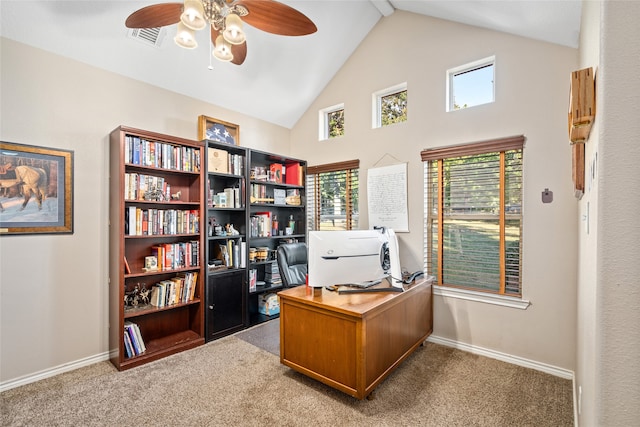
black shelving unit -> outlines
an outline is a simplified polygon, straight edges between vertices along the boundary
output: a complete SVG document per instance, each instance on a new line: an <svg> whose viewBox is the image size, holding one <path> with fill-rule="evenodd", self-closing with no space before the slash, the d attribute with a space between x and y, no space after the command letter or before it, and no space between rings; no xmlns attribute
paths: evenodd
<svg viewBox="0 0 640 427"><path fill-rule="evenodd" d="M260 313L259 300L266 294L275 293L282 289L282 284L277 282L275 251L280 244L292 241L305 241L306 235L305 185L306 161L275 154L207 140L207 180L205 192L207 218L206 247L207 266L205 328L206 341L213 340L253 325L277 318L278 313L271 315ZM269 230L255 230L255 216L269 216ZM231 261L227 261L223 252L228 252L237 247L237 252L231 255ZM296 174L294 182L292 174L287 184L287 172ZM289 222L290 217L295 223L292 231Z"/></svg>

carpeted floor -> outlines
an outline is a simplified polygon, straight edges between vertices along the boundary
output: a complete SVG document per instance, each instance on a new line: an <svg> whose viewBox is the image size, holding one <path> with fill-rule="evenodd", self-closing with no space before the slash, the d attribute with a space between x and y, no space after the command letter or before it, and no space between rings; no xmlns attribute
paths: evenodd
<svg viewBox="0 0 640 427"><path fill-rule="evenodd" d="M571 381L484 357L429 343L422 346L376 389L374 399L360 401L295 372L279 363L279 358L273 352L247 342L261 328L262 332L275 329L275 323L260 326L128 371L119 372L107 361L4 392L0 396L3 426L315 426L554 426L573 426Z"/></svg>
<svg viewBox="0 0 640 427"><path fill-rule="evenodd" d="M241 339L247 342L271 353L279 357L280 353L280 339L279 335L280 331L280 319L278 318L237 333L236 336Z"/></svg>

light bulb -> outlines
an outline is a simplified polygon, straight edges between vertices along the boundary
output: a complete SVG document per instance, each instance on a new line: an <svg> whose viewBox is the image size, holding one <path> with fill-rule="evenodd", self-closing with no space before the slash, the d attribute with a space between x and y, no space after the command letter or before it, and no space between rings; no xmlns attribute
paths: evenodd
<svg viewBox="0 0 640 427"><path fill-rule="evenodd" d="M226 18L225 23L225 29L223 35L226 41L231 44L238 45L243 43L247 40L244 32L242 29L242 21L239 16L231 12Z"/></svg>
<svg viewBox="0 0 640 427"><path fill-rule="evenodd" d="M193 49L197 47L197 43L195 39L195 35L193 30L189 28L181 22L179 22L177 27L177 31L176 35L174 39L175 43L184 48Z"/></svg>
<svg viewBox="0 0 640 427"><path fill-rule="evenodd" d="M204 28L207 23L204 17L204 11L202 2L199 0L185 0L183 12L180 17L181 22L186 26L194 30L200 30Z"/></svg>
<svg viewBox="0 0 640 427"><path fill-rule="evenodd" d="M233 55L230 47L227 42L221 34L216 39L213 54L216 58L224 62L228 62L233 60Z"/></svg>

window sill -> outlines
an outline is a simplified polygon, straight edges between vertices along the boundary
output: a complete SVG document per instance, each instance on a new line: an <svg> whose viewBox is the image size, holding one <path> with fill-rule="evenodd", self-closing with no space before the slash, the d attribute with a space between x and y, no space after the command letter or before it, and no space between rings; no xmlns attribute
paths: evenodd
<svg viewBox="0 0 640 427"><path fill-rule="evenodd" d="M433 288L433 294L445 297L457 298L471 301L480 302L514 308L526 310L530 304L530 301L514 297L491 294L481 292L459 289L434 285Z"/></svg>

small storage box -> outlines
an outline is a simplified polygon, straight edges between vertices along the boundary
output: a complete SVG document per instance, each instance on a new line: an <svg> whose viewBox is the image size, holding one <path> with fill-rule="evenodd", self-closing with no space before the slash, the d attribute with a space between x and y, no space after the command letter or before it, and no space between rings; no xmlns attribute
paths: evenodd
<svg viewBox="0 0 640 427"><path fill-rule="evenodd" d="M266 293L268 294L258 295L258 308L260 313L266 315L272 315L279 314L280 310L278 296L274 293Z"/></svg>

